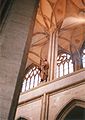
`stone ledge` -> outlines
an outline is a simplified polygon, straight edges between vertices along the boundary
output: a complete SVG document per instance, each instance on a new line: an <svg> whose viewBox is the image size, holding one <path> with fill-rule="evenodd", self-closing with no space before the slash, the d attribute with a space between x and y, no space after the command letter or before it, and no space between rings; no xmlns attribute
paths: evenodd
<svg viewBox="0 0 85 120"><path fill-rule="evenodd" d="M19 104L25 101L28 101L43 95L45 93L51 93L55 91L60 91L61 89L65 89L65 88L79 84L82 84L80 83L85 82L85 78L84 73L85 75L85 69L81 69L83 70L80 70L74 73L61 78L62 79L55 80L50 82L44 83L41 85L33 89L21 94L19 100Z"/></svg>

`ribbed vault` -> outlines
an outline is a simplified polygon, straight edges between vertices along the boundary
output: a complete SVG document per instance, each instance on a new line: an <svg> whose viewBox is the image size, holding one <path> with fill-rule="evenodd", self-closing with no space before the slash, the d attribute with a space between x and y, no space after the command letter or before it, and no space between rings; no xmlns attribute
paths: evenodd
<svg viewBox="0 0 85 120"><path fill-rule="evenodd" d="M28 60L30 60L38 65L39 65L40 61L40 57L42 58L47 57L49 48L49 41L51 34L51 32L55 32L58 33L58 37L57 38L59 50L64 50L71 54L79 51L85 39L85 0L40 0L39 6L36 17L34 30L33 32L32 41L30 49L28 56Z"/></svg>

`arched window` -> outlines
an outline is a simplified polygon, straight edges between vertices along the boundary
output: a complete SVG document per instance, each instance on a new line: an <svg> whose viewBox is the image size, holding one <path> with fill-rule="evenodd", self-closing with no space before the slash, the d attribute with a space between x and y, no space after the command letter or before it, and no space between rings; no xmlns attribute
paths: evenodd
<svg viewBox="0 0 85 120"><path fill-rule="evenodd" d="M85 68L85 47L82 52L82 60L83 68Z"/></svg>
<svg viewBox="0 0 85 120"><path fill-rule="evenodd" d="M59 114L58 113L56 118L55 116L55 120L85 120L85 101L82 101L80 100L75 99L71 101L65 106L64 107Z"/></svg>
<svg viewBox="0 0 85 120"><path fill-rule="evenodd" d="M39 67L33 66L27 73L24 78L23 84L22 87L22 91L20 92L24 92L32 88L37 86L40 82L41 78L40 80L40 70L37 68Z"/></svg>
<svg viewBox="0 0 85 120"><path fill-rule="evenodd" d="M28 120L26 118L20 117L16 120Z"/></svg>
<svg viewBox="0 0 85 120"><path fill-rule="evenodd" d="M85 120L85 108L79 107L81 106L77 106L75 107L68 113L64 119L65 120Z"/></svg>
<svg viewBox="0 0 85 120"><path fill-rule="evenodd" d="M64 54L60 54L57 59L57 78L65 75L73 72L73 65L71 57L69 54L63 53Z"/></svg>

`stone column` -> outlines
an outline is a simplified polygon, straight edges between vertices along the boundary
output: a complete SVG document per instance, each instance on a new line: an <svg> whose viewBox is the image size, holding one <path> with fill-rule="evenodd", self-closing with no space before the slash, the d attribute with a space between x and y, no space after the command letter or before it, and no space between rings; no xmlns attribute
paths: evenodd
<svg viewBox="0 0 85 120"><path fill-rule="evenodd" d="M50 34L49 45L48 56L49 68L49 72L48 79L50 82L51 78L52 74L51 76L52 73L51 72L51 62L52 50L52 46L53 40L52 42L53 37L53 33L51 31Z"/></svg>
<svg viewBox="0 0 85 120"><path fill-rule="evenodd" d="M82 66L81 61L82 63L81 59L80 54L78 51L76 51L72 53L72 58L74 66L74 71L76 71L80 69L81 69L81 64Z"/></svg>
<svg viewBox="0 0 85 120"><path fill-rule="evenodd" d="M55 79L56 77L56 72L57 58L57 45L58 47L57 38L57 34L55 30L54 30L52 31L51 31L50 35L49 48L48 56L49 66L49 79L50 81Z"/></svg>
<svg viewBox="0 0 85 120"><path fill-rule="evenodd" d="M34 25L35 18L38 2L38 0L15 0L9 14L1 33L0 34L0 120L14 120L15 113L17 105L20 92L21 88L22 81L23 79L26 62L29 48L31 40L33 27Z"/></svg>
<svg viewBox="0 0 85 120"><path fill-rule="evenodd" d="M46 108L46 94L45 92L43 96L42 107L42 111L41 116L41 120L45 120L45 116Z"/></svg>
<svg viewBox="0 0 85 120"><path fill-rule="evenodd" d="M54 62L54 79L58 78L57 77L57 63L58 51L58 32L55 32L55 49Z"/></svg>

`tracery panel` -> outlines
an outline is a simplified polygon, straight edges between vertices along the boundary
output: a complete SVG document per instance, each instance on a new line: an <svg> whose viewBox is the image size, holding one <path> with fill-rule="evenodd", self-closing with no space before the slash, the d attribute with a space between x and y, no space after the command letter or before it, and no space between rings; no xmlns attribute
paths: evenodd
<svg viewBox="0 0 85 120"><path fill-rule="evenodd" d="M73 72L73 65L71 57L69 54L64 53L59 55L58 54L57 61L57 78L60 77L64 76L65 75Z"/></svg>
<svg viewBox="0 0 85 120"><path fill-rule="evenodd" d="M82 60L83 68L85 68L85 47L82 52Z"/></svg>
<svg viewBox="0 0 85 120"><path fill-rule="evenodd" d="M24 92L34 87L35 87L39 84L41 79L40 78L40 70L38 69L39 68L35 66L31 68L27 73L24 78L24 79L22 87L22 92Z"/></svg>

